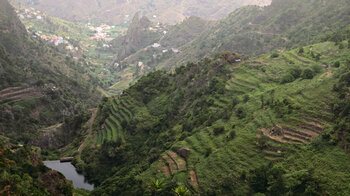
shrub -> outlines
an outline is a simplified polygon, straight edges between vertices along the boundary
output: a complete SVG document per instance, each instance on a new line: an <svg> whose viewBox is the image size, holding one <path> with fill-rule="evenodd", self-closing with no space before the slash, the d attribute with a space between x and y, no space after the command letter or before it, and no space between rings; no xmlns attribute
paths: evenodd
<svg viewBox="0 0 350 196"><path fill-rule="evenodd" d="M271 55L271 58L275 58L279 57L279 54L277 52L273 52Z"/></svg>
<svg viewBox="0 0 350 196"><path fill-rule="evenodd" d="M283 84L293 82L295 80L294 76L289 73L288 73L283 76L282 77L280 83Z"/></svg>
<svg viewBox="0 0 350 196"><path fill-rule="evenodd" d="M340 67L340 62L338 61L336 61L333 66L337 68Z"/></svg>
<svg viewBox="0 0 350 196"><path fill-rule="evenodd" d="M236 115L239 119L243 119L245 116L245 112L243 108L244 107L238 107L236 111Z"/></svg>
<svg viewBox="0 0 350 196"><path fill-rule="evenodd" d="M315 57L315 60L318 61L320 60L321 56L321 54L317 54Z"/></svg>
<svg viewBox="0 0 350 196"><path fill-rule="evenodd" d="M307 68L303 70L301 76L303 79L312 79L314 76L314 71L312 69L308 68Z"/></svg>
<svg viewBox="0 0 350 196"><path fill-rule="evenodd" d="M215 127L213 130L214 135L216 135L216 136L224 132L225 130L226 129L222 126L217 126L219 127Z"/></svg>
<svg viewBox="0 0 350 196"><path fill-rule="evenodd" d="M315 74L316 72L316 74L321 72L322 70L322 66L320 65L313 65L312 68L314 72Z"/></svg>
<svg viewBox="0 0 350 196"><path fill-rule="evenodd" d="M249 95L245 95L243 99L243 102L246 103L248 102L250 98Z"/></svg>
<svg viewBox="0 0 350 196"><path fill-rule="evenodd" d="M205 153L205 157L207 157L212 153L212 149L211 148L207 148Z"/></svg>
<svg viewBox="0 0 350 196"><path fill-rule="evenodd" d="M236 133L233 129L232 132L231 130L227 136L226 135L227 141L229 141L235 138L236 134Z"/></svg>
<svg viewBox="0 0 350 196"><path fill-rule="evenodd" d="M298 54L303 54L304 52L304 51L303 47L300 47L298 51Z"/></svg>
<svg viewBox="0 0 350 196"><path fill-rule="evenodd" d="M302 72L302 69L299 67L294 67L290 69L289 72L295 79L299 78Z"/></svg>

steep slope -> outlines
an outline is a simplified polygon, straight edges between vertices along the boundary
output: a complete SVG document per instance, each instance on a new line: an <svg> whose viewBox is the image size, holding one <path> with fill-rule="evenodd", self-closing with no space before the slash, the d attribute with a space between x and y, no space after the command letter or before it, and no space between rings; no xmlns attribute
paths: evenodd
<svg viewBox="0 0 350 196"><path fill-rule="evenodd" d="M331 33L350 24L350 16L348 11L350 4L350 0L342 0L328 1L318 0L314 1L284 0L273 0L270 6L262 8L255 6L249 6L237 10L208 30L202 33L201 36L181 48L182 53L160 63L159 67L167 68L171 65L181 65L189 61L193 61L203 57L213 55L217 52L225 50L235 51L243 54L256 55L272 51L281 48L292 48L300 45L304 45L319 41L323 38L325 34Z"/></svg>
<svg viewBox="0 0 350 196"><path fill-rule="evenodd" d="M256 6L249 6L238 9L225 18L215 23L206 21L196 17L191 17L177 25L162 29L158 29L150 25L150 27L138 32L134 37L130 32L127 36L129 40L135 40L143 44L128 50L127 55L115 60L113 65L118 65L119 69L116 70L121 77L120 83L115 86L111 86L117 91L121 90L144 74L151 71L163 69L170 70L189 61L196 61L204 57L211 57L216 53L224 50L235 51L244 54L253 55L257 55L276 50L286 50L299 46L321 41L331 33L337 31L337 29L350 25L350 17L348 12L349 6L349 0L325 1L320 0L314 1L300 1L274 0L271 5L263 8ZM134 42L123 42L127 45L118 44L114 46L119 49L115 54L126 54L122 51ZM166 35L158 35L150 30L166 31ZM150 39L150 34L154 35L154 39ZM157 44L152 47L153 42ZM134 25L131 25L132 29L134 29ZM156 25L160 27L163 25Z"/></svg>
<svg viewBox="0 0 350 196"><path fill-rule="evenodd" d="M267 5L272 1L268 0L233 0L229 1L221 0L210 1L190 0L183 0L179 1L175 0L166 1L158 0L148 0L144 1L138 0L93 0L85 1L79 0L73 1L64 0L59 2L52 0L44 0L40 1L34 0L15 0L18 2L32 6L53 16L65 19L72 20L86 21L89 19L101 22L118 23L128 22L129 17L140 11L141 11L143 15L154 18L156 21L170 23L176 23L181 21L187 17L194 15L208 19L218 19L224 17L235 9L245 5Z"/></svg>
<svg viewBox="0 0 350 196"><path fill-rule="evenodd" d="M223 195L249 195L261 192L269 195L300 194L324 194L349 193L349 168L350 156L326 137L328 130L333 130L333 117L332 102L336 101L336 94L332 87L337 84L340 76L348 66L349 49L345 47L347 41L337 42L327 42L306 46L301 49L252 57L243 56L227 52L220 53L213 59L206 58L197 63L191 63L170 73L158 71L143 77L134 85L124 91L121 96L104 100L99 107L99 111L95 120L95 144L86 147L82 152L81 157L76 159L76 164L87 177L100 186L91 193L95 195L112 194L139 194L147 192L168 195L177 187L184 187L194 194Z"/></svg>
<svg viewBox="0 0 350 196"><path fill-rule="evenodd" d="M128 85L133 83L143 75L155 69L154 65L162 61L179 52L178 48L183 45L190 42L197 37L210 26L214 24L214 22L205 20L198 17L193 16L176 25L170 26L159 23L158 24L152 23L145 17L139 19L139 15L135 15L126 35L111 41L117 56L112 65L115 70L116 74L120 76L120 83L110 87L117 92L121 92Z"/></svg>
<svg viewBox="0 0 350 196"><path fill-rule="evenodd" d="M65 54L60 53L54 48L28 35L24 27L19 20L10 4L6 0L0 1L1 14L0 37L0 111L1 115L0 124L0 133L25 142L32 140L36 129L54 124L60 121L65 117L79 112L99 99L99 95L95 92L95 88L90 82L90 77L83 66L83 62L77 61Z"/></svg>
<svg viewBox="0 0 350 196"><path fill-rule="evenodd" d="M73 190L73 186L71 182L65 179L63 175L56 171L51 170L44 166L43 162L38 157L38 149L35 149L28 146L23 146L10 143L8 138L0 137L0 195L30 195L34 194L37 195L72 195Z"/></svg>
<svg viewBox="0 0 350 196"><path fill-rule="evenodd" d="M148 18L144 16L140 18L139 14L137 13L136 13L131 23L125 36L119 37L112 42L113 47L117 48L116 49L117 59L119 61L127 57L131 54L136 52L136 51L149 45L155 42L162 35L159 33L150 31L149 28L151 26L151 22Z"/></svg>

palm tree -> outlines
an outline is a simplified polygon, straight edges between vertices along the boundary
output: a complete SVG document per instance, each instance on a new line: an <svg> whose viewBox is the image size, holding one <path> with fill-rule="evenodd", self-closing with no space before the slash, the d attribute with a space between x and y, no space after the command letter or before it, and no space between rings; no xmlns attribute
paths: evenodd
<svg viewBox="0 0 350 196"><path fill-rule="evenodd" d="M180 186L178 186L178 187L174 189L175 194L178 196L183 196L187 195L189 191L186 187Z"/></svg>
<svg viewBox="0 0 350 196"><path fill-rule="evenodd" d="M153 193L151 194L156 196L158 192L161 192L163 190L164 186L164 181L162 180L158 180L158 179L156 180L152 180L150 186L149 186L152 192Z"/></svg>

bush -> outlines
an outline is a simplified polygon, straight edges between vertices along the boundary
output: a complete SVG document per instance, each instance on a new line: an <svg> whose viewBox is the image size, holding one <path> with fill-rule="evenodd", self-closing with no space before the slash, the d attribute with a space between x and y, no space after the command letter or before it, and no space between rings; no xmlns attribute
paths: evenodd
<svg viewBox="0 0 350 196"><path fill-rule="evenodd" d="M235 138L236 134L236 133L233 129L232 132L231 130L227 136L226 135L227 141L229 141Z"/></svg>
<svg viewBox="0 0 350 196"><path fill-rule="evenodd" d="M298 54L303 54L304 52L304 51L303 47L300 47L298 51Z"/></svg>
<svg viewBox="0 0 350 196"><path fill-rule="evenodd" d="M249 95L245 95L243 98L243 102L246 103L248 102L250 98Z"/></svg>
<svg viewBox="0 0 350 196"><path fill-rule="evenodd" d="M273 52L271 55L271 58L275 58L279 57L279 54L277 52Z"/></svg>
<svg viewBox="0 0 350 196"><path fill-rule="evenodd" d="M321 54L317 54L315 57L315 60L318 61L321 59Z"/></svg>
<svg viewBox="0 0 350 196"><path fill-rule="evenodd" d="M303 79L312 79L314 76L314 71L312 69L308 68L307 68L303 70L301 76Z"/></svg>
<svg viewBox="0 0 350 196"><path fill-rule="evenodd" d="M322 70L322 66L320 65L313 65L312 68L314 72L315 74L316 72L316 74L321 72Z"/></svg>
<svg viewBox="0 0 350 196"><path fill-rule="evenodd" d="M288 73L283 76L282 77L280 83L283 84L293 82L295 80L294 76L289 73Z"/></svg>
<svg viewBox="0 0 350 196"><path fill-rule="evenodd" d="M217 126L219 127L215 127L213 130L214 135L216 136L224 132L225 130L226 129L222 126Z"/></svg>
<svg viewBox="0 0 350 196"><path fill-rule="evenodd" d="M295 79L299 78L301 76L302 70L300 67L294 67L290 69L289 72Z"/></svg>
<svg viewBox="0 0 350 196"><path fill-rule="evenodd" d="M338 61L336 61L333 66L337 68L340 67L340 62Z"/></svg>
<svg viewBox="0 0 350 196"><path fill-rule="evenodd" d="M244 110L243 107L238 107L240 108L237 108L236 112L236 116L240 119L241 119L245 118L245 114L246 115Z"/></svg>

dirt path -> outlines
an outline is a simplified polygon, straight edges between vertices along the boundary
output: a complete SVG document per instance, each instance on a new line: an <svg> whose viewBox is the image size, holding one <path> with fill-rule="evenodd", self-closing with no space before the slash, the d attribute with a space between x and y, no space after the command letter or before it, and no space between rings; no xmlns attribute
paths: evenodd
<svg viewBox="0 0 350 196"><path fill-rule="evenodd" d="M311 62L309 61L304 60L300 58L299 57L294 55L290 53L287 53L288 55L297 60L303 63L307 64L311 64Z"/></svg>
<svg viewBox="0 0 350 196"><path fill-rule="evenodd" d="M189 171L190 176L192 185L194 186L198 186L199 185L196 173L194 170L190 170L192 171Z"/></svg>
<svg viewBox="0 0 350 196"><path fill-rule="evenodd" d="M117 82L113 85L108 88L112 89L113 88L121 82L122 81L119 81Z"/></svg>
<svg viewBox="0 0 350 196"><path fill-rule="evenodd" d="M97 114L98 109L97 108L93 108L95 109L92 109L92 113L91 117L88 122L88 133L83 142L78 149L79 154L81 154L82 151L86 144L86 143L91 135L92 135L92 126Z"/></svg>

